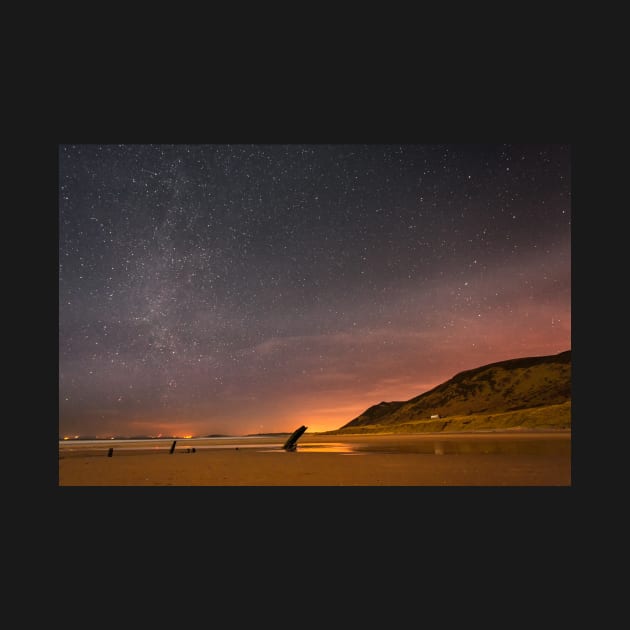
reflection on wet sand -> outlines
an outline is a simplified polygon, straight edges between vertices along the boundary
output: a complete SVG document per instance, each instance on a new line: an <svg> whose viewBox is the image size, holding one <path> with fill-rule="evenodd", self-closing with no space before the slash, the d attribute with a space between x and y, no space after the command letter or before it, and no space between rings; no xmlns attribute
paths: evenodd
<svg viewBox="0 0 630 630"><path fill-rule="evenodd" d="M307 443L298 445L297 451L304 453L332 453L356 455L360 453L356 446L350 443L327 443L323 442L321 443Z"/></svg>
<svg viewBox="0 0 630 630"><path fill-rule="evenodd" d="M428 441L406 442L375 445L369 444L365 445L359 444L354 447L358 452L405 453L445 455L492 454L524 454L528 455L543 454L548 455L570 453L570 441L532 439L528 440L520 438L516 440L476 439L471 440L465 439L453 439L446 441Z"/></svg>
<svg viewBox="0 0 630 630"><path fill-rule="evenodd" d="M331 453L359 455L364 454L386 453L390 454L405 453L444 455L493 454L525 454L529 455L542 454L550 455L570 452L570 443L565 441L521 440L512 441L504 440L461 440L439 441L420 441L413 443L404 442L378 443L333 442L309 443L299 445L295 452L308 453ZM263 452L282 452L276 448L266 448Z"/></svg>

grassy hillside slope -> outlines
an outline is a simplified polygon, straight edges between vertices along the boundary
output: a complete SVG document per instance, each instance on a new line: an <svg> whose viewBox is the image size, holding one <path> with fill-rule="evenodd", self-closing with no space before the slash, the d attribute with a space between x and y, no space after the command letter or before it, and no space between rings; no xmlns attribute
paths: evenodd
<svg viewBox="0 0 630 630"><path fill-rule="evenodd" d="M520 358L495 363L459 373L449 380L433 389L407 401L397 402L382 402L369 408L361 415L329 434L389 432L409 433L431 431L490 430L522 428L527 429L569 429L571 425L571 350L554 355Z"/></svg>

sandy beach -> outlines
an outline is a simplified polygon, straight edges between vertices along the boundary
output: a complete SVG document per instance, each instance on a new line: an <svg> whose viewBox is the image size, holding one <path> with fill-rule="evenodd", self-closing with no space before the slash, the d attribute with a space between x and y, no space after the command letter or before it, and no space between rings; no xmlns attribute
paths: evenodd
<svg viewBox="0 0 630 630"><path fill-rule="evenodd" d="M501 433L325 436L307 433L299 439L297 452L287 452L281 448L285 438L274 436L266 437L187 439L177 440L174 451L170 452L172 441L128 441L59 443L59 486L571 486L571 431L543 432L507 432Z"/></svg>

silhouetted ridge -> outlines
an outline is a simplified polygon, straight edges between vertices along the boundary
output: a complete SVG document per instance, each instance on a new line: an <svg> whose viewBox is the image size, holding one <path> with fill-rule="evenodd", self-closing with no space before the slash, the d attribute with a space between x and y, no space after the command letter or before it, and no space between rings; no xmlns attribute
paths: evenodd
<svg viewBox="0 0 630 630"><path fill-rule="evenodd" d="M443 430L446 425L445 418L487 414L503 414L514 411L558 405L565 405L564 416L568 412L570 417L571 383L571 349L554 355L518 358L493 363L459 373L444 383L407 401L382 402L369 408L356 418L341 427L339 431L361 427L386 428L401 425L408 426L410 430ZM464 428L466 421L461 424L450 428Z"/></svg>

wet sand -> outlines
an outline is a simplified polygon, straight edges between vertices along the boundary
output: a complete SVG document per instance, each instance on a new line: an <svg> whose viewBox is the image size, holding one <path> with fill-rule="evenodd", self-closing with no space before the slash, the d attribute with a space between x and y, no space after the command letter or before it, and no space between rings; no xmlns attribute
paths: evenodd
<svg viewBox="0 0 630 630"><path fill-rule="evenodd" d="M286 437L267 437L191 440L178 440L174 452L170 453L171 442L149 443L136 441L103 443L61 443L59 449L59 486L571 486L571 431L537 432L505 432L501 433L453 433L401 435L358 435L328 436L306 434L299 439L297 452L287 452L280 448ZM106 456L110 446L114 449L112 457Z"/></svg>

